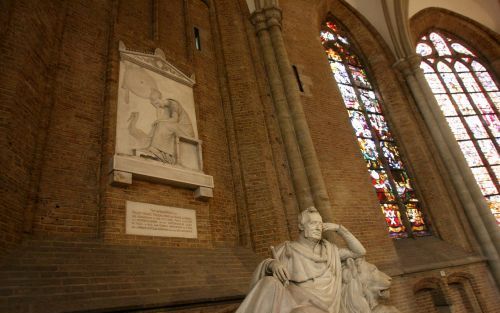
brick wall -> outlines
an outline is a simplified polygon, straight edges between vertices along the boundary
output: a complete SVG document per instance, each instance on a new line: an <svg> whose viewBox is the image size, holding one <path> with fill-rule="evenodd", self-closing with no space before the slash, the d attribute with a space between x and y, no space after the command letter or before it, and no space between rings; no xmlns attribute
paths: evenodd
<svg viewBox="0 0 500 313"><path fill-rule="evenodd" d="M59 1L4 1L0 4L1 18L0 42L2 78L0 82L0 142L3 152L0 157L0 189L2 193L0 232L0 251L19 243L25 224L29 230L31 224L31 213L36 206L40 164L44 158L44 148L53 100L54 86L53 82L58 62L58 48L60 44L62 22L64 18L64 11Z"/></svg>
<svg viewBox="0 0 500 313"><path fill-rule="evenodd" d="M43 235L86 237L96 237L97 225L97 214L99 205L98 190L103 111L103 101L105 86L105 74L109 26L110 6L108 2L98 1L76 1L65 7L65 21L59 53L58 69L54 79L54 92L53 105L44 154L44 161L41 165L41 176L38 195L39 203L35 211L34 230L36 234Z"/></svg>
<svg viewBox="0 0 500 313"><path fill-rule="evenodd" d="M0 289L9 309L34 308L58 291L62 309L78 304L99 307L151 304L163 297L175 298L178 294L170 290L169 282L185 283L169 267L182 264L182 256L189 256L191 265L204 264L204 252L213 262L197 271L196 285L183 285L183 301L189 302L203 294L212 297L241 295L257 260L269 254L269 246L297 236L297 206L258 43L244 0L191 1L83 1L3 1L0 5L0 64L5 74L0 82L1 143L5 150L1 157L2 218L0 222L0 251L19 244L24 227L38 239L18 248L10 259L0 267L0 276L9 280L9 288ZM446 181L446 174L404 83L392 67L394 58L373 28L343 1L322 1L312 9L309 0L281 2L284 17L283 34L291 63L297 65L310 90L301 98L337 222L349 228L367 247L369 261L393 274L393 302L403 312L412 313L417 305L423 312L432 312L429 293L414 293L413 287L424 278L440 278L439 270L408 273L402 268L399 248L387 237L386 225L340 95L333 79L319 39L319 26L329 11L348 28L365 57L366 64L384 102L384 109L425 206L435 235L454 248L473 254L476 242L462 211ZM194 89L198 128L203 145L204 171L215 180L214 197L206 202L195 200L191 190L138 180L128 187L115 187L108 184L108 160L114 154L119 65L118 43L121 39L128 48L151 52L159 46L165 53L167 60L187 74L195 74L197 82ZM125 204L127 200L194 209L197 215L198 239L189 239L125 235ZM471 265L442 268L449 274L462 271L474 276L473 287L486 311L498 310L498 295L485 262ZM216 261L219 253L230 261L229 270L239 273L240 281L222 279L216 290L210 290L209 274L226 268ZM213 305L207 302L184 308L176 307L177 312L229 312L235 308L234 300ZM467 306L460 290L453 286L449 294L463 312ZM432 19L422 17L412 22L418 34ZM194 49L193 26L200 30L202 51ZM137 274L141 267L152 270L145 278ZM251 247L255 253L239 252L239 246ZM95 267L103 269L94 281ZM497 60L491 48L486 54ZM35 281L38 288L25 287ZM443 14L440 25L448 24ZM80 249L84 249L81 260L77 257ZM46 267L37 267L37 262L45 262ZM158 273L165 281L154 280ZM148 261L160 260L153 267Z"/></svg>

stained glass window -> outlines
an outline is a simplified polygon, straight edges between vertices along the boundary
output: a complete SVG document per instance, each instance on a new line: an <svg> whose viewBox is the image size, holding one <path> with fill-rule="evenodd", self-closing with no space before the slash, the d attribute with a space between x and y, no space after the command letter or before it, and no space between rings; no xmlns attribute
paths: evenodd
<svg viewBox="0 0 500 313"><path fill-rule="evenodd" d="M357 138L360 150L364 159L380 204L381 210L385 217L390 238L402 238L429 235L429 230L422 213L421 204L416 195L413 181L407 172L398 147L383 112L380 100L356 50L347 33L340 24L331 19L325 23L321 33L321 39L327 55L332 73L341 93L352 125ZM431 47L427 44L420 46L423 51L432 51ZM436 76L436 85L439 80Z"/></svg>
<svg viewBox="0 0 500 313"><path fill-rule="evenodd" d="M434 31L426 36L422 37L417 45L416 51L423 57L421 67L441 109L462 151L469 166L499 225L500 225L500 194L499 175L500 161L499 154L500 132L499 110L500 106L499 91L499 86L493 75L486 69L483 62L472 49L452 36L440 31Z"/></svg>

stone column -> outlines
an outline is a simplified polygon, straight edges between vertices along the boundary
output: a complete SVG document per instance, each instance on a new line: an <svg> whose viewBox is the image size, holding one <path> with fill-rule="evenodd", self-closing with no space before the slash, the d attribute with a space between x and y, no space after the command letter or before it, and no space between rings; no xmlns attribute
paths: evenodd
<svg viewBox="0 0 500 313"><path fill-rule="evenodd" d="M314 204L320 212L325 220L333 221L333 215L330 202L310 133L303 109L302 103L296 81L288 56L285 46L281 30L281 10L275 6L271 6L264 9L263 12L266 18L266 23L269 31L274 52L288 105L292 119L296 137L306 171L308 181L311 188Z"/></svg>
<svg viewBox="0 0 500 313"><path fill-rule="evenodd" d="M429 131L450 176L453 185L462 204L479 242L483 253L487 257L497 284L500 284L500 262L498 250L500 242L498 228L481 192L449 127L419 66L421 60L419 55L414 54L397 62L394 66L402 72Z"/></svg>
<svg viewBox="0 0 500 313"><path fill-rule="evenodd" d="M285 92L279 72L278 67L266 22L266 17L262 11L256 11L252 16L252 23L254 24L259 41L265 67L269 81L273 101L277 112L278 120L291 172L292 180L300 210L302 210L314 204L311 194L311 189L307 178L306 171L301 155L297 141L295 130L288 108Z"/></svg>

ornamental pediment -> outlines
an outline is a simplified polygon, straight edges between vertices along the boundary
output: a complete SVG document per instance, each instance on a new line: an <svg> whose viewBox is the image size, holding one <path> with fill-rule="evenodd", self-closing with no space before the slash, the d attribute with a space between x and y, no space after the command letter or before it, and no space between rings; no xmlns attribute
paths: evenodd
<svg viewBox="0 0 500 313"><path fill-rule="evenodd" d="M156 48L153 54L139 51L135 51L127 48L121 40L119 43L119 49L121 60L126 60L157 73L165 77L169 78L192 88L195 83L194 75L188 76L166 60L165 54L162 49Z"/></svg>

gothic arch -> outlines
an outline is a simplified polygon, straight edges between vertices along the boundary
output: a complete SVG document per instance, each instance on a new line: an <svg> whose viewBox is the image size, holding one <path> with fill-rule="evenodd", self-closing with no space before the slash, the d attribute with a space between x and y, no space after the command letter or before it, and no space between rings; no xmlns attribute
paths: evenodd
<svg viewBox="0 0 500 313"><path fill-rule="evenodd" d="M462 301L468 302L469 309L474 313L479 313L486 312L485 307L485 303L480 294L477 293L478 287L479 287L475 279L474 275L466 272L455 272L447 277L446 282L450 287L455 287L461 291L462 297Z"/></svg>
<svg viewBox="0 0 500 313"><path fill-rule="evenodd" d="M440 29L449 33L461 39L466 43L474 47L477 52L486 60L498 77L500 73L500 49L498 48L500 43L500 36L486 27L471 19L457 13L441 8L427 8L414 15L410 20L410 28L415 45L425 33L432 29Z"/></svg>
<svg viewBox="0 0 500 313"><path fill-rule="evenodd" d="M321 24L330 13L340 21L350 33L360 52L364 57L365 64L383 101L387 119L392 128L395 137L399 139L399 145L410 173L414 177L424 205L424 210L428 217L433 223L433 232L444 239L455 243L469 250L466 236L461 228L451 197L444 200L443 195L448 193L439 171L439 166L433 157L436 153L432 142L428 140L429 136L421 118L411 100L406 88L400 82L398 74L393 67L395 60L394 56L382 37L368 21L358 12L344 1L338 0L322 0L317 4L315 16L319 31ZM457 219L455 223L443 223L451 217Z"/></svg>
<svg viewBox="0 0 500 313"><path fill-rule="evenodd" d="M427 290L442 289L444 288L444 284L442 280L438 278L432 277L427 277L422 279L421 279L415 283L413 288L413 292L416 293Z"/></svg>
<svg viewBox="0 0 500 313"><path fill-rule="evenodd" d="M449 307L451 304L451 300L448 293L446 283L442 279L434 277L427 277L420 280L414 285L413 289L414 293L417 297L417 304L420 309L425 308L425 309L421 311L433 312L438 312L437 309L439 307ZM422 301L426 299L424 298L431 299L432 304L429 307L429 301ZM421 299L422 303L418 303Z"/></svg>

